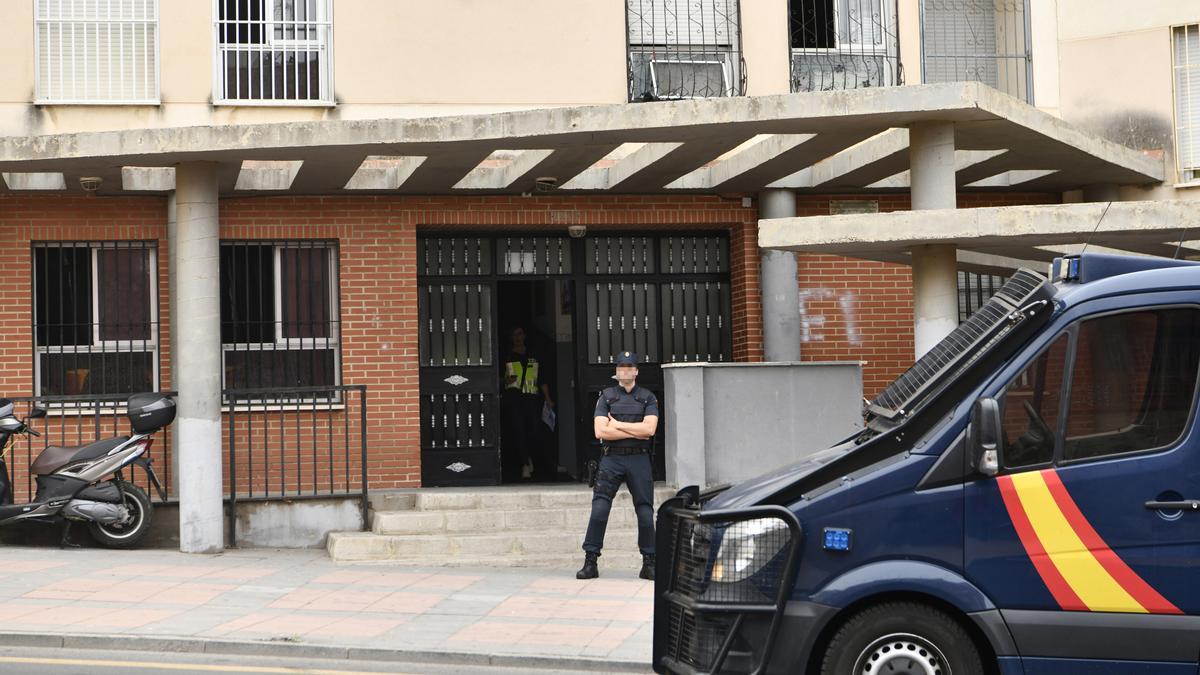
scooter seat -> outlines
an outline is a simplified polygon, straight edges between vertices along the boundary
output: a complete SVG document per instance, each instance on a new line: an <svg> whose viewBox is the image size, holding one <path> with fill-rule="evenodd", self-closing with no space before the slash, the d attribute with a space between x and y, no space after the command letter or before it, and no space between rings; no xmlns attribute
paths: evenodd
<svg viewBox="0 0 1200 675"><path fill-rule="evenodd" d="M48 446L39 454L30 467L31 474L39 475L49 474L70 463L93 459L104 455L128 440L129 436L118 437L105 439L88 444L68 447Z"/></svg>

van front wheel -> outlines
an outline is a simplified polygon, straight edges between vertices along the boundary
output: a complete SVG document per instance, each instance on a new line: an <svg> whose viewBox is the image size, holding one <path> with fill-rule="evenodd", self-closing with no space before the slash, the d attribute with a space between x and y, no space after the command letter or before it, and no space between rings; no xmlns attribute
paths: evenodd
<svg viewBox="0 0 1200 675"><path fill-rule="evenodd" d="M825 652L821 672L827 675L873 675L877 673L901 673L915 675L973 675L984 671L979 653L967 632L950 616L933 608L911 602L893 602L871 607L853 616L837 631Z"/></svg>

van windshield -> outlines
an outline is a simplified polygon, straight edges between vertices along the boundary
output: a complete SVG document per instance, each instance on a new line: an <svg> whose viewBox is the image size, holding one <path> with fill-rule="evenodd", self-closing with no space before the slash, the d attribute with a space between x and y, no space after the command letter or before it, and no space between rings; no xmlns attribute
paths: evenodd
<svg viewBox="0 0 1200 675"><path fill-rule="evenodd" d="M1054 290L1044 277L1027 269L1021 269L1014 274L988 302L918 360L866 406L868 426L878 432L894 426L932 399L933 395L963 373L971 364L994 349L1028 316L1020 311L1033 305L1048 306Z"/></svg>

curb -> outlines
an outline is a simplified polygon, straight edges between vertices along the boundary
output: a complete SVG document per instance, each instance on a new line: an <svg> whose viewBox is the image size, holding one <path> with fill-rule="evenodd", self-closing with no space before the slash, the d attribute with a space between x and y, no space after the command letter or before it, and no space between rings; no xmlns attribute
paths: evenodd
<svg viewBox="0 0 1200 675"><path fill-rule="evenodd" d="M266 641L211 640L202 638L99 634L59 634L16 632L0 632L0 647L25 647L104 650L126 650L159 652L262 656L391 662L399 661L445 665L467 665L515 668L564 669L584 671L646 673L651 671L650 664L632 661L616 661L586 657L538 655L511 655L430 650L415 650L357 647Z"/></svg>

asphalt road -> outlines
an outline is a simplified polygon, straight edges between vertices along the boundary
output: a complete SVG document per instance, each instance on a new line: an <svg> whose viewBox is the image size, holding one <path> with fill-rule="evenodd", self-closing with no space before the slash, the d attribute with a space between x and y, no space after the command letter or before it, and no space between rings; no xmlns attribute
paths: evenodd
<svg viewBox="0 0 1200 675"><path fill-rule="evenodd" d="M305 659L184 653L154 653L150 652L0 647L0 673L27 675L106 675L120 673L132 675L362 675L382 673L421 675L520 675L598 675L599 671L551 670L449 664Z"/></svg>

